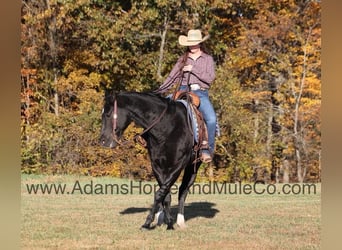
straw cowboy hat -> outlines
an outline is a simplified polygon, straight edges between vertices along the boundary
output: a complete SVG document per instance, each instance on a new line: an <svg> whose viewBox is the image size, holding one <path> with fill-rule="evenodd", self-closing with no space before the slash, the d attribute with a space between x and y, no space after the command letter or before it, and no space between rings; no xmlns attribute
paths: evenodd
<svg viewBox="0 0 342 250"><path fill-rule="evenodd" d="M188 36L180 35L178 40L180 45L185 46L193 46L199 44L203 42L209 38L209 35L208 35L203 38L202 39L202 35L201 30L195 29L197 30L189 30L187 35Z"/></svg>

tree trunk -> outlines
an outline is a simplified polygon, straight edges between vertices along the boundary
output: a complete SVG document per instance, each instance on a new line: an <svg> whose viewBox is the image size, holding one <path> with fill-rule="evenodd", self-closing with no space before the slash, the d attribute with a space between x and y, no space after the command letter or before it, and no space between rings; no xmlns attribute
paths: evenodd
<svg viewBox="0 0 342 250"><path fill-rule="evenodd" d="M270 178L272 183L276 183L277 181L277 168L275 164L273 152L272 148L273 136L272 128L273 114L273 105L271 102L268 114L267 129L267 133L266 150L266 154L267 158L271 160L271 171Z"/></svg>
<svg viewBox="0 0 342 250"><path fill-rule="evenodd" d="M255 112L254 121L254 135L253 142L256 143L257 143L257 141L259 134L259 115L257 111ZM259 103L259 100L255 100L255 106L257 107Z"/></svg>
<svg viewBox="0 0 342 250"><path fill-rule="evenodd" d="M290 181L290 164L288 160L284 160L283 163L283 183L289 183Z"/></svg>
<svg viewBox="0 0 342 250"><path fill-rule="evenodd" d="M297 167L297 177L299 182L303 183L305 178L306 172L306 167L302 165L301 153L301 149L300 145L301 145L304 139L299 132L299 131L298 127L300 122L299 117L299 109L304 88L307 72L308 65L307 64L307 56L308 58L307 48L311 36L312 30L314 26L312 26L309 31L307 38L306 38L303 50L303 65L302 63L303 70L299 84L299 90L298 94L294 93L295 101L295 105L294 126L294 138L295 152Z"/></svg>
<svg viewBox="0 0 342 250"><path fill-rule="evenodd" d="M59 99L57 91L54 95L54 111L56 116L59 116Z"/></svg>
<svg viewBox="0 0 342 250"><path fill-rule="evenodd" d="M54 94L54 107L55 115L59 117L59 101L57 89L58 80L57 71L57 51L55 38L56 36L56 18L53 13L52 15L51 22L49 25L49 44L52 61L52 67L54 80L53 78L53 85L55 93ZM50 3L49 0L46 0L46 3L47 9L51 9Z"/></svg>
<svg viewBox="0 0 342 250"><path fill-rule="evenodd" d="M271 145L273 136L272 129L273 111L273 105L271 102L268 115L267 132L266 150L266 153L269 158L272 157Z"/></svg>
<svg viewBox="0 0 342 250"><path fill-rule="evenodd" d="M160 47L159 58L157 72L157 77L158 79L162 79L161 70L162 70L162 66L164 55L164 50L166 38L166 36L168 28L168 20L166 16L164 19L164 29L161 35L161 43Z"/></svg>

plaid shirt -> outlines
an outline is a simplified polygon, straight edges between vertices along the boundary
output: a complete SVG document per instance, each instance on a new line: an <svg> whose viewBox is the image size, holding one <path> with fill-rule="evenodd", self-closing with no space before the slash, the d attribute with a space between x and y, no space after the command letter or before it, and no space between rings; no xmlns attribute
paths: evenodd
<svg viewBox="0 0 342 250"><path fill-rule="evenodd" d="M177 62L174 66L169 75L159 89L163 92L170 88L177 82L181 81L181 85L188 85L188 75L190 74L189 84L199 84L201 88L208 89L214 80L215 78L215 64L213 58L209 55L203 52L196 60L191 59L193 58L188 57L185 65L193 65L191 72L183 72L181 68L182 66L182 61L183 57L180 57Z"/></svg>

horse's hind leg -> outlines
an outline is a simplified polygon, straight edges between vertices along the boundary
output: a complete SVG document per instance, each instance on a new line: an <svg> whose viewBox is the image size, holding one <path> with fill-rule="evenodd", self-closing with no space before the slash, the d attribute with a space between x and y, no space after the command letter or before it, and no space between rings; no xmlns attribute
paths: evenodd
<svg viewBox="0 0 342 250"><path fill-rule="evenodd" d="M184 216L184 205L189 189L193 184L195 180L200 163L196 163L195 167L193 164L189 165L185 168L181 186L180 185L178 199L178 204L177 225L181 228L185 228L186 226Z"/></svg>

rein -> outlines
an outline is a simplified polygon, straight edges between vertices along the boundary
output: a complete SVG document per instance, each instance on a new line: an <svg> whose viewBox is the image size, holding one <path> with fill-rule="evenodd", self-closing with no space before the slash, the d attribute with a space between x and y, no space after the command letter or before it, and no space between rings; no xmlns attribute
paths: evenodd
<svg viewBox="0 0 342 250"><path fill-rule="evenodd" d="M114 102L113 119L113 125L112 132L114 141L120 145L122 145L122 144L119 140L115 132L117 127L117 120L118 116L117 111L117 102L116 98Z"/></svg>
<svg viewBox="0 0 342 250"><path fill-rule="evenodd" d="M147 132L151 129L157 124L159 123L161 119L165 114L167 110L168 106L165 107L165 108L159 116L145 129L140 133L134 136L134 139L144 146L146 146L146 142L143 142L141 138L141 136ZM114 102L113 119L113 127L112 132L114 141L120 145L124 144L118 138L115 132L117 128L117 121L118 117L117 110L117 101L116 98ZM127 143L128 141L124 142Z"/></svg>

